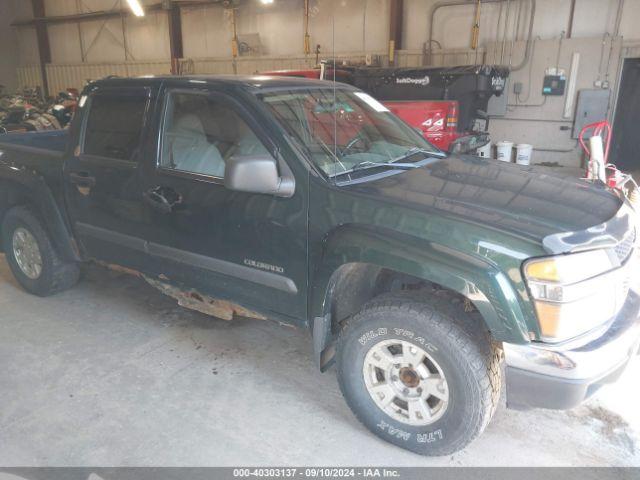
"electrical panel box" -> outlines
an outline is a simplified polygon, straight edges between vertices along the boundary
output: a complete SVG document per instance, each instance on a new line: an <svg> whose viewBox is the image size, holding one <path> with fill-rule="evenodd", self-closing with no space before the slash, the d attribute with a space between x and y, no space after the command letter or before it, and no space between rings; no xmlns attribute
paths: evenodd
<svg viewBox="0 0 640 480"><path fill-rule="evenodd" d="M608 111L611 92L609 89L584 89L578 91L578 97L573 130L572 134L572 138L578 138L580 131L587 125L596 122L607 120Z"/></svg>
<svg viewBox="0 0 640 480"><path fill-rule="evenodd" d="M563 75L545 75L543 82L543 89L542 91L543 95L547 95L560 96L564 95L566 83L566 77Z"/></svg>
<svg viewBox="0 0 640 480"><path fill-rule="evenodd" d="M523 89L523 83L521 82L515 82L513 86L513 93L517 95L519 95L522 93Z"/></svg>
<svg viewBox="0 0 640 480"><path fill-rule="evenodd" d="M488 103L487 109L487 113L489 117L494 116L500 117L505 116L507 112L507 108L509 88L509 81L508 78L505 82L505 86L503 92L500 96L492 95Z"/></svg>

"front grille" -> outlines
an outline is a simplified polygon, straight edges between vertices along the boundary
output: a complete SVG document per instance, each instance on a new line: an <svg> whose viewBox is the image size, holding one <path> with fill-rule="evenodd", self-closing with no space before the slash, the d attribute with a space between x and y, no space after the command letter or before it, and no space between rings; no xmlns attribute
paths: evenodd
<svg viewBox="0 0 640 480"><path fill-rule="evenodd" d="M634 228L615 248L615 252L620 262L620 263L624 263L627 259L631 253L635 244L636 238L636 231Z"/></svg>

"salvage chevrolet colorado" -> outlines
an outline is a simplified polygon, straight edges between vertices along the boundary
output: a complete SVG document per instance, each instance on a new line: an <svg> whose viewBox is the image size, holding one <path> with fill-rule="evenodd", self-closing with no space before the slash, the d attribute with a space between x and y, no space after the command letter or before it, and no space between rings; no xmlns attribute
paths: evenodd
<svg viewBox="0 0 640 480"><path fill-rule="evenodd" d="M339 385L350 408L367 428L386 441L424 455L445 455L463 448L487 427L506 383L507 407L569 409L618 376L638 349L640 298L630 285L636 246L636 215L631 204L606 186L552 174L547 170L440 152L371 96L351 86L293 77L206 77L108 78L86 86L70 131L5 135L0 142L0 210L2 247L13 274L25 290L44 297L75 285L81 263L90 260L138 275L185 306L231 321L236 316L272 320L309 329L318 368L336 367Z"/></svg>

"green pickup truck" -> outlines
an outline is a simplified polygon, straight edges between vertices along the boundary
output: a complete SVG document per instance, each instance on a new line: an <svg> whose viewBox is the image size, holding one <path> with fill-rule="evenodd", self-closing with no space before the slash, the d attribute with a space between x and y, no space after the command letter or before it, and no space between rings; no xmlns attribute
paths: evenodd
<svg viewBox="0 0 640 480"><path fill-rule="evenodd" d="M462 449L485 429L498 404L505 384L507 407L569 409L620 374L638 349L640 298L631 286L636 244L636 214L631 204L606 186L552 174L545 169L507 164L469 156L443 154L369 95L350 86L293 77L191 77L109 78L90 84L83 93L76 116L69 131L6 135L0 140L0 211L2 247L12 272L25 290L44 297L75 285L81 263L89 260L138 275L186 307L229 320L237 316L271 320L310 329L317 366L324 371L334 364L347 405L367 428L385 441L424 455L445 455Z"/></svg>

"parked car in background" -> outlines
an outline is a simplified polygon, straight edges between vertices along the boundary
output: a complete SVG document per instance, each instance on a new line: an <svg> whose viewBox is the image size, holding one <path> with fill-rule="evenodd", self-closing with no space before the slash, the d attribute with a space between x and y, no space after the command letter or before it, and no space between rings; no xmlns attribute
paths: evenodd
<svg viewBox="0 0 640 480"><path fill-rule="evenodd" d="M19 283L29 292L44 297L71 287L78 281L80 263L92 260L137 275L184 306L228 320L238 317L272 320L311 330L315 363L324 371L335 364L342 393L357 418L375 435L402 448L425 455L448 455L463 448L484 430L496 410L504 383L508 407L561 409L576 406L604 384L615 380L638 350L640 297L629 285L635 262L637 222L633 206L606 186L551 174L548 170L441 152L367 93L350 85L296 78L222 76L108 79L90 84L83 92L70 131L4 135L0 140L0 236L8 264Z"/></svg>

